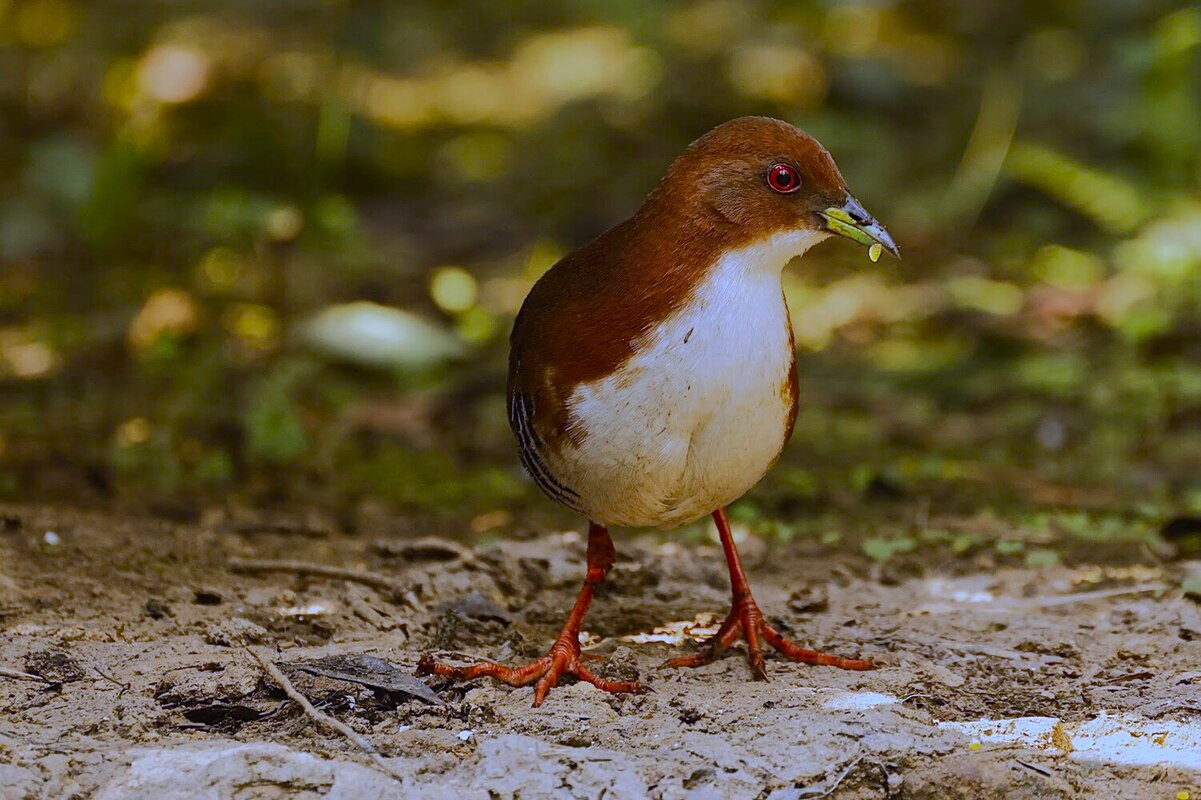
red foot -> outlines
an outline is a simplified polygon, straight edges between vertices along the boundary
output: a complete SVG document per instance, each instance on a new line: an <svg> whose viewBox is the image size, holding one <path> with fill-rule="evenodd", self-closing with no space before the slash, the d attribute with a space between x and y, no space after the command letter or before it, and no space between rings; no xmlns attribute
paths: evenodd
<svg viewBox="0 0 1201 800"><path fill-rule="evenodd" d="M416 675L421 676L434 674L460 680L468 680L480 677L491 677L515 687L535 684L534 707L541 705L550 689L556 686L563 675L573 675L605 692L618 693L641 693L647 691L646 687L636 681L609 681L593 675L581 662L590 655L582 655L579 643L579 632L592 598L595 587L600 585L611 568L615 557L614 549L607 529L593 522L590 526L587 553L588 570L575 605L563 629L548 655L523 667L511 668L490 661L467 666L454 666L436 661L431 654L425 654L419 662Z"/></svg>
<svg viewBox="0 0 1201 800"><path fill-rule="evenodd" d="M731 611L715 635L702 645L702 650L692 655L670 659L663 665L674 667L695 667L711 663L725 654L740 634L745 637L748 648L748 659L755 680L767 680L767 674L759 639L760 635L773 648L791 660L814 665L832 666L849 670L870 670L876 668L870 660L852 659L800 647L789 641L767 622L752 596L738 555L724 510L719 508L713 515L717 525L729 567L733 598Z"/></svg>
<svg viewBox="0 0 1201 800"><path fill-rule="evenodd" d="M753 676L757 680L768 680L763 653L759 640L760 635L771 646L790 660L810 664L836 667L849 670L870 670L875 668L870 660L846 658L801 647L789 641L768 623L752 598L748 595L744 600L735 602L729 614L717 633L703 644L700 651L692 655L674 658L665 662L663 666L676 667L696 667L711 663L724 655L740 635L745 636L748 649L748 658Z"/></svg>
<svg viewBox="0 0 1201 800"><path fill-rule="evenodd" d="M535 684L534 708L540 706L551 688L556 687L563 675L573 675L605 692L616 693L642 693L648 690L645 686L635 681L611 681L598 677L584 666L577 638L560 636L547 655L522 667L512 668L493 662L484 662L467 666L455 666L436 661L431 654L425 654L418 663L417 676L434 674L460 680L469 680L481 677L490 677L514 687L520 687Z"/></svg>

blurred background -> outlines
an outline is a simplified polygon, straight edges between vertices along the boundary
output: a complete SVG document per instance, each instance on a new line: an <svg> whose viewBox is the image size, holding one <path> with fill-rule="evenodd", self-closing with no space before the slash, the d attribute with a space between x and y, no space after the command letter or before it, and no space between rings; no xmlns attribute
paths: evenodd
<svg viewBox="0 0 1201 800"><path fill-rule="evenodd" d="M828 242L785 270L801 361L802 403L795 438L772 476L734 511L741 523L783 537L852 538L874 559L933 542L958 555L981 549L1034 564L1058 558L1050 538L1149 543L1170 518L1201 512L1201 8L1158 0L784 2L580 0L125 2L0 0L0 498L116 504L187 519L214 505L315 511L341 526L502 532L544 519L579 525L539 496L520 471L503 413L504 362L509 324L532 282L562 255L631 213L682 147L711 127L736 115L770 114L800 125L829 146L858 197L890 228L906 259L870 264L862 247Z"/></svg>

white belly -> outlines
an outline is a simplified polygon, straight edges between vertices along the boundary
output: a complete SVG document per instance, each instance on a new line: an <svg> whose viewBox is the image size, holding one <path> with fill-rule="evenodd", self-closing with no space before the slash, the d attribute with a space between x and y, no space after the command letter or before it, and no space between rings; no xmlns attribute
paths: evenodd
<svg viewBox="0 0 1201 800"><path fill-rule="evenodd" d="M794 358L787 307L783 297L780 271L789 256L806 248L789 241L786 255L779 255L779 243L729 255L715 266L690 303L643 338L637 353L620 371L603 380L578 386L567 406L586 434L578 446L569 445L550 459L555 473L580 496L579 508L600 523L635 527L669 527L690 522L739 498L757 482L780 454L787 433L791 404L789 376Z"/></svg>

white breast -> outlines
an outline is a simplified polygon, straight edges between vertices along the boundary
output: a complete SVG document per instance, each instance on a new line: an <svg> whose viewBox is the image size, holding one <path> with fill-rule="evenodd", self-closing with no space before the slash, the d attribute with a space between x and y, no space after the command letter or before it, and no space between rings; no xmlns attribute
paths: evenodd
<svg viewBox="0 0 1201 800"><path fill-rule="evenodd" d="M580 508L600 523L638 527L669 527L689 522L737 499L758 481L778 456L785 439L791 402L786 384L793 360L788 312L781 288L781 270L786 262L826 236L819 233L789 233L726 255L710 272L687 305L644 337L634 357L611 377L577 387L567 406L586 434L578 446L569 446L552 458L554 472L580 496Z"/></svg>

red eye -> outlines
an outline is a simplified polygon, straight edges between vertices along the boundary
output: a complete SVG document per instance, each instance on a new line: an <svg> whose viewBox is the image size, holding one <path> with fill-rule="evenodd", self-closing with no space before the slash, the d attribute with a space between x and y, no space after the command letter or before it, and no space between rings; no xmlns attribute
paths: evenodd
<svg viewBox="0 0 1201 800"><path fill-rule="evenodd" d="M772 189L779 193L791 193L800 188L801 184L800 176L792 166L785 164L776 164L771 167L767 176L767 182Z"/></svg>

